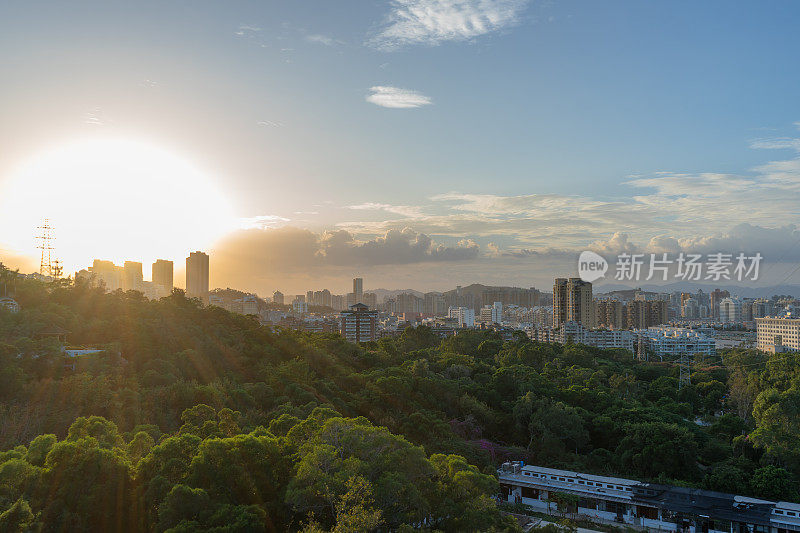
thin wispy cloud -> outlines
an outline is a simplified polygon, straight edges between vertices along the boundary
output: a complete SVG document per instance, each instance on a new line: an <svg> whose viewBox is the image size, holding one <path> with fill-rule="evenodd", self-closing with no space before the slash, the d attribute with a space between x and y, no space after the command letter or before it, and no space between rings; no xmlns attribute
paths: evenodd
<svg viewBox="0 0 800 533"><path fill-rule="evenodd" d="M249 34L260 32L262 31L262 28L256 26L248 25L243 24L238 27L234 35L243 36Z"/></svg>
<svg viewBox="0 0 800 533"><path fill-rule="evenodd" d="M395 205L382 203L368 202L361 204L347 206L347 209L365 211L383 211L409 217L422 217L422 208L417 206L399 205Z"/></svg>
<svg viewBox="0 0 800 533"><path fill-rule="evenodd" d="M94 126L104 126L110 122L103 112L99 107L85 113L83 123Z"/></svg>
<svg viewBox="0 0 800 533"><path fill-rule="evenodd" d="M289 221L290 219L275 215L259 215L252 217L242 218L239 225L241 229L265 229L274 228L283 224L284 223Z"/></svg>
<svg viewBox="0 0 800 533"><path fill-rule="evenodd" d="M431 98L415 91L389 86L374 86L370 88L371 93L366 97L366 101L382 107L403 109L414 108L432 104Z"/></svg>
<svg viewBox="0 0 800 533"><path fill-rule="evenodd" d="M756 149L791 149L800 151L800 139L794 138L768 138L766 139L758 139L751 142L749 147Z"/></svg>
<svg viewBox="0 0 800 533"><path fill-rule="evenodd" d="M391 11L378 33L368 40L367 44L379 49L389 51L411 45L421 45L434 46L446 41L462 41L471 39L500 30L518 23L520 15L527 4L529 0L393 0Z"/></svg>
<svg viewBox="0 0 800 533"><path fill-rule="evenodd" d="M325 46L333 46L337 45L344 44L343 42L337 39L321 34L310 34L305 37L306 41L317 44L321 44Z"/></svg>

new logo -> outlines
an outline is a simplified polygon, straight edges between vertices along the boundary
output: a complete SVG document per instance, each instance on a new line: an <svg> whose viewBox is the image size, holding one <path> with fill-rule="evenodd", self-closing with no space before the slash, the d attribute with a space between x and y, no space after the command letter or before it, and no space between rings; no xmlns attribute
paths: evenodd
<svg viewBox="0 0 800 533"><path fill-rule="evenodd" d="M596 253L591 251L584 251L579 255L578 266L578 272L581 279L586 282L593 282L603 277L608 269L608 263L603 257Z"/></svg>

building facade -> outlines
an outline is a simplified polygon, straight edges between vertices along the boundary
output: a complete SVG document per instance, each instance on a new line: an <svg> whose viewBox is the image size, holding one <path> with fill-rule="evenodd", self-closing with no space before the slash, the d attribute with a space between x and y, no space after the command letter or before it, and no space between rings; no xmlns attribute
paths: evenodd
<svg viewBox="0 0 800 533"><path fill-rule="evenodd" d="M379 313L369 309L365 304L357 303L348 310L340 312L340 332L348 341L356 343L378 340L378 319Z"/></svg>
<svg viewBox="0 0 800 533"><path fill-rule="evenodd" d="M197 298L206 303L208 302L209 288L209 256L201 251L191 252L186 259L186 295L190 298Z"/></svg>
<svg viewBox="0 0 800 533"><path fill-rule="evenodd" d="M742 312L742 302L736 298L726 297L721 300L719 304L719 313L718 315L721 322L726 323L740 323L743 321Z"/></svg>
<svg viewBox="0 0 800 533"><path fill-rule="evenodd" d="M174 266L173 262L168 260L159 259L152 264L151 275L152 282L167 294L171 293L174 286Z"/></svg>
<svg viewBox="0 0 800 533"><path fill-rule="evenodd" d="M634 480L526 465L515 462L504 464L498 472L502 500L527 505L540 512L561 515L567 513L587 518L632 525L652 531L669 531L693 533L782 533L800 530L800 504L781 501L777 502L698 489L641 482ZM575 498L566 504L561 497L565 493Z"/></svg>
<svg viewBox="0 0 800 533"><path fill-rule="evenodd" d="M448 312L449 317L457 319L458 328L471 328L475 326L475 313L472 308L464 307L451 307Z"/></svg>
<svg viewBox="0 0 800 533"><path fill-rule="evenodd" d="M757 349L768 352L773 353L800 351L800 317L794 317L790 316L757 318L755 319L757 332L756 337L756 345Z"/></svg>
<svg viewBox="0 0 800 533"><path fill-rule="evenodd" d="M572 321L580 323L587 327L593 327L595 317L592 294L592 284L584 281L579 278L556 278L554 283L553 298L553 326L558 327L565 322Z"/></svg>
<svg viewBox="0 0 800 533"><path fill-rule="evenodd" d="M637 330L637 339L642 341L645 348L654 354L661 357L675 358L697 354L712 355L716 353L716 340L698 331L682 328L660 327Z"/></svg>

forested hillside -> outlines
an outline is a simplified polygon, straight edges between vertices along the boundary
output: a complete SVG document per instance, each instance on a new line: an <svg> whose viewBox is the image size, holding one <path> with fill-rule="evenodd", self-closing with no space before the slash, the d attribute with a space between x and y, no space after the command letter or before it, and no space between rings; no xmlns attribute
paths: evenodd
<svg viewBox="0 0 800 533"><path fill-rule="evenodd" d="M451 531L515 530L516 526L495 508L496 466L509 457L543 465L672 482L767 498L796 500L800 461L800 357L731 350L714 361L697 361L690 385L678 390L677 369L669 364L635 362L629 352L534 343L522 335L504 343L493 333L468 331L442 341L426 328L408 329L400 336L359 347L335 335L269 330L250 318L188 300L178 291L161 301L147 301L135 292L106 294L85 286L50 286L22 279L15 284L21 313L0 312L0 531L62 531L358 531L420 529ZM69 344L103 348L66 368L55 333L64 330Z"/></svg>

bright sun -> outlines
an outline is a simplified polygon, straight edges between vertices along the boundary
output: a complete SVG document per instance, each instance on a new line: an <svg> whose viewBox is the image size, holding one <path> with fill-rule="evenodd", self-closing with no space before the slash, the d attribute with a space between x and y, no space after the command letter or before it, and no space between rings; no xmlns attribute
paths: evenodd
<svg viewBox="0 0 800 533"><path fill-rule="evenodd" d="M145 143L126 140L86 140L63 145L40 154L22 164L9 178L0 181L0 241L27 255L35 255L35 229L46 216L56 228L56 255L64 261L65 274L88 266L93 258L143 261L146 278L150 263L157 258L174 259L178 269L187 251L207 248L218 238L235 227L236 222L231 205L214 181L185 160L169 152Z"/></svg>

